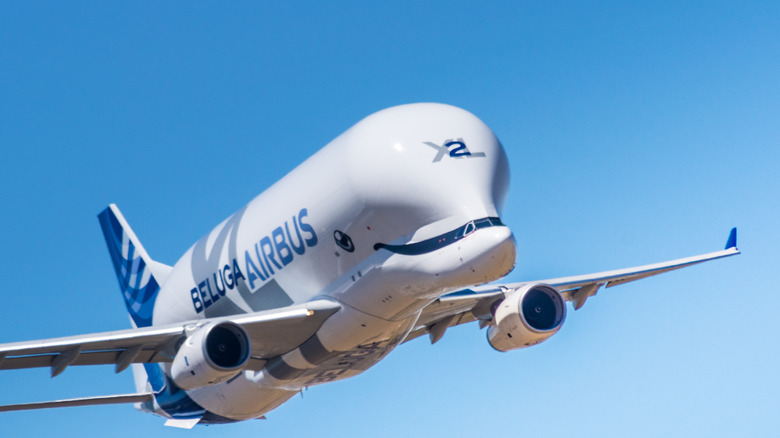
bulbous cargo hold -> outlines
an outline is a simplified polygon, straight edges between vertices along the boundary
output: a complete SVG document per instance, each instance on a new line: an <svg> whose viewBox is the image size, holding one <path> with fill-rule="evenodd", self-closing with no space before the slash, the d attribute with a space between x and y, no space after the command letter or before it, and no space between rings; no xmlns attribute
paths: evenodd
<svg viewBox="0 0 780 438"><path fill-rule="evenodd" d="M393 310L379 299L376 306L364 302L366 292L334 285L346 276L362 278L395 254L387 249L423 241L460 228L488 221L491 227L465 230L468 237L445 249L408 256L396 253L392 261L381 268L386 276L370 280L384 283L414 299L434 296L500 278L514 266L514 236L499 220L509 186L509 164L503 147L489 126L468 111L444 104L424 103L393 107L374 113L355 124L199 240L175 265L159 295L154 314L155 325L255 311L306 301L326 290L338 290L332 297L372 314L387 318L404 317L415 303L393 300ZM464 263L440 268L445 257L420 263L445 252ZM505 249L497 252L475 242L484 238ZM469 254L454 254L460 244L476 247ZM377 286L365 287L380 296Z"/></svg>

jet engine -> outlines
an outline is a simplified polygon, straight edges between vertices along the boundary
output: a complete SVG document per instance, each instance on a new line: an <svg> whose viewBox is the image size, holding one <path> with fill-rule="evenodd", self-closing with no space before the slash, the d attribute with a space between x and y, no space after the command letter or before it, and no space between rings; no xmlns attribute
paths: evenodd
<svg viewBox="0 0 780 438"><path fill-rule="evenodd" d="M506 351L535 345L545 340L557 332L565 319L566 310L565 301L559 291L549 285L537 283L526 285L507 294L505 299L498 304L493 311L493 322L490 326L487 333L488 341L493 348L500 351Z"/></svg>
<svg viewBox="0 0 780 438"><path fill-rule="evenodd" d="M221 322L206 325L200 328L187 338L178 350L171 366L170 373L173 380L178 386L186 390L193 389L222 382L234 376L241 371L250 356L251 348L250 340L245 330L237 324L230 322Z"/></svg>

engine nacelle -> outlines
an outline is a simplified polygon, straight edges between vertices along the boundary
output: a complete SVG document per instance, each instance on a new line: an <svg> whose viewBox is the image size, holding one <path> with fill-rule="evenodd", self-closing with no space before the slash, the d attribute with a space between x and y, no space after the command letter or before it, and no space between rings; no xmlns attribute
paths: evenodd
<svg viewBox="0 0 780 438"><path fill-rule="evenodd" d="M199 329L185 340L177 352L170 369L171 378L180 387L187 390L215 384L227 380L240 372L248 360L251 350L251 343L245 330L237 324L230 322L221 322L209 324Z"/></svg>
<svg viewBox="0 0 780 438"><path fill-rule="evenodd" d="M488 341L493 348L500 351L506 351L535 345L545 340L557 332L565 319L566 309L565 302L561 294L556 289L549 285L537 283L526 285L507 294L506 298L498 304L493 313L493 322L490 326L487 333Z"/></svg>

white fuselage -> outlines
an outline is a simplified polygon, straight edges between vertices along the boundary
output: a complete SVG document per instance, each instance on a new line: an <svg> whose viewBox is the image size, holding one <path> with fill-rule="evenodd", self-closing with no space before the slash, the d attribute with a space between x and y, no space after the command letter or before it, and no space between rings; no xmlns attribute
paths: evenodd
<svg viewBox="0 0 780 438"><path fill-rule="evenodd" d="M318 333L298 348L270 360L262 372L245 371L237 380L186 392L193 400L216 415L235 420L257 417L281 404L303 387L353 376L367 369L400 343L414 326L422 308L444 293L494 280L511 271L515 257L514 239L508 228L499 225L478 227L466 224L485 218L498 218L508 189L509 172L506 154L493 132L475 116L458 108L437 104L411 104L380 111L359 122L208 233L183 255L161 287L154 310L154 325L266 310L322 298L338 301L342 309L325 321ZM414 255L390 249L444 235L460 228L458 241L416 246Z"/></svg>

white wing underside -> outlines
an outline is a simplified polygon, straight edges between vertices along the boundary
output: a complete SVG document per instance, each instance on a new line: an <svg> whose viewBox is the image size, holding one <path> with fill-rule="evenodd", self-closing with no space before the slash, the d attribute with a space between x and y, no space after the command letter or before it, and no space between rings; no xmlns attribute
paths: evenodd
<svg viewBox="0 0 780 438"><path fill-rule="evenodd" d="M530 283L542 283L551 285L560 291L566 300L572 302L575 310L581 308L589 297L593 296L603 286L608 288L708 261L735 255L740 253L736 246L736 236L733 230L728 245L734 245L721 251L659 263L630 268L583 275L514 283L487 285L457 292L443 296L425 308L415 328L406 339L407 341L428 333L432 343L438 341L449 327L477 320L483 325L491 319L491 308L494 303L503 299L507 293Z"/></svg>
<svg viewBox="0 0 780 438"><path fill-rule="evenodd" d="M58 375L71 365L87 365L114 364L118 373L135 363L171 362L178 343L190 333L200 327L211 322L230 321L243 327L250 337L252 348L248 369L261 369L267 359L290 351L314 334L326 318L338 310L338 304L323 299L285 308L227 317L204 319L176 324L33 341L0 344L0 370L46 367L50 367L52 376Z"/></svg>

